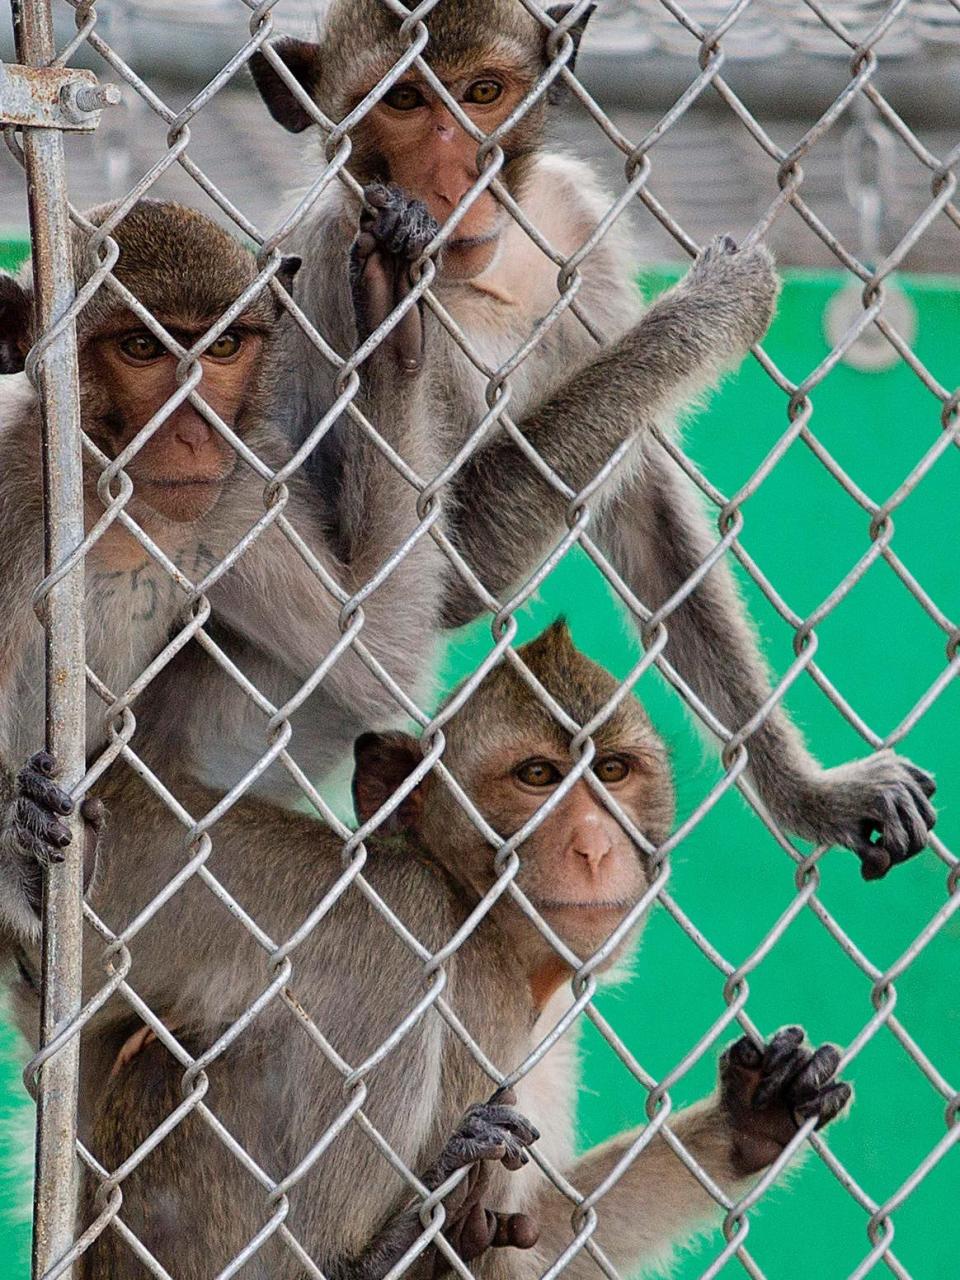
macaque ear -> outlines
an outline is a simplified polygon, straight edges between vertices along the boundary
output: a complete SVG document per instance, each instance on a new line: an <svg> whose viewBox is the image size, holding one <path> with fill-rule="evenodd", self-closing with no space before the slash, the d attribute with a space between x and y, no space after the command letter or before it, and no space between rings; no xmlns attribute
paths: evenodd
<svg viewBox="0 0 960 1280"><path fill-rule="evenodd" d="M261 52L252 55L249 65L255 84L271 114L282 126L294 133L301 132L314 123L313 119ZM318 45L291 37L281 37L272 43L272 47L308 95L313 96L321 50Z"/></svg>
<svg viewBox="0 0 960 1280"><path fill-rule="evenodd" d="M597 8L597 4L590 3L580 17L569 30L574 46L574 51L566 65L569 71L574 71L581 40L587 25ZM552 5L544 11L555 22L560 23L576 6L572 3ZM547 95L549 102L556 103L562 100L565 86L562 80L558 78L551 86Z"/></svg>
<svg viewBox="0 0 960 1280"><path fill-rule="evenodd" d="M32 296L16 278L6 273L0 273L0 374L16 373L23 370L26 355L32 344Z"/></svg>
<svg viewBox="0 0 960 1280"><path fill-rule="evenodd" d="M288 292L292 293L292 286L294 278L302 265L302 259L298 256L284 256L276 274L276 278L279 282Z"/></svg>
<svg viewBox="0 0 960 1280"><path fill-rule="evenodd" d="M362 734L354 745L355 769L352 788L356 813L360 823L365 823L386 803L422 760L422 754L415 738L400 732ZM398 834L419 828L422 799L422 786L418 786L406 796L377 830L379 835Z"/></svg>

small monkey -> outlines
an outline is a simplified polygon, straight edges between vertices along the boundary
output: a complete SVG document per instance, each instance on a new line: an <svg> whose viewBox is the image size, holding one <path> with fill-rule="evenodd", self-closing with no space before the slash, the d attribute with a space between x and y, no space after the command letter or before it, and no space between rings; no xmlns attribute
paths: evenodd
<svg viewBox="0 0 960 1280"><path fill-rule="evenodd" d="M622 441L635 431L639 443L592 498L590 533L636 598L654 611L674 597L708 557L715 542L688 482L664 449L644 437L734 362L767 330L776 291L774 271L764 251L718 254L680 304L642 320L634 279L638 255L621 218L578 265L577 307L568 307L510 373L508 415L573 492L587 484ZM424 75L411 66L352 128L349 168L388 230L409 225L424 245L426 214L447 231L432 289L482 365L497 372L524 347L538 323L558 301L557 266L528 236L490 189L467 198L478 178L477 145ZM614 203L585 163L549 150L543 134L559 79L514 122L512 114L548 68L548 31L519 0L440 0L424 19L430 36L422 56L477 129L496 138L505 158L499 182L558 255L570 258L586 242ZM750 775L768 811L786 828L817 843L846 845L860 857L864 879L877 879L924 847L935 818L931 775L889 751L826 770L814 760L782 708L776 705L747 739ZM493 429L457 472L448 501L454 542L489 592L503 600L541 563L564 531L569 497L552 486L506 436ZM295 237L305 265L296 283L297 300L334 348L345 355L410 292L409 274L369 265L368 211L342 185L332 181L312 206ZM770 679L724 560L668 614L665 659L731 732L748 723L770 695ZM281 38L272 47L306 95L335 123L357 107L410 47L398 18L377 0L331 0L317 43ZM427 389L409 410L425 405L445 461L456 454L487 414L487 378L433 314L411 309L390 335L393 355ZM286 341L288 430L298 442L335 401L332 374L309 357L306 339L291 328ZM356 432L344 422L321 443L314 460L315 482L344 530L362 528L361 509L335 481L356 447ZM275 120L294 133L310 128L315 120L261 52L250 61L255 82ZM458 626L485 607L471 587L454 577L443 596L443 623ZM569 70L593 7L561 4L545 10L554 23L569 22ZM371 386L364 402L366 416L389 435L397 406Z"/></svg>
<svg viewBox="0 0 960 1280"><path fill-rule="evenodd" d="M178 391L178 358L116 295L101 287L77 320L82 422L88 440L108 459L116 459L147 424L160 424L125 467L134 490L125 511L193 584L204 579L265 514L265 480L242 458L224 433L233 432L273 474L290 460L290 447L273 419L280 305L266 288L227 326L220 319L257 276L254 257L202 214L174 203L143 200L111 231L121 251L114 273L182 347L198 345L201 406L185 397L165 408ZM0 385L0 732L0 922L13 937L36 938L41 866L62 857L72 799L56 784L57 762L37 749L42 742L43 638L31 606L31 592L43 575L39 412L35 393L20 370L34 338L30 282L0 274L0 357L9 376ZM234 652L261 634L263 653L276 656L264 691L282 703L308 679L340 639L340 604L298 549L273 526L264 529L233 567L209 580L207 596ZM189 595L126 527L116 520L86 556L87 661L99 678L120 697L184 626ZM133 704L139 725L132 746L162 773L167 762L187 754L191 724L206 720L221 734L249 729L265 745L266 716L193 644L187 645ZM345 590L364 586L416 520L402 510L401 480L392 466L370 454L357 458L368 486L366 533L352 545L350 565L340 562L311 488L295 473L287 482L282 509L307 550ZM422 542L364 605L364 640L372 654L386 660L397 648L382 624L432 607L429 588L413 590L433 551ZM359 728L383 722L383 689L350 650L336 662L309 708L323 720L325 704ZM86 458L83 499L88 530L103 514L98 465ZM92 693L88 701L88 757L93 759L108 737L103 704ZM85 234L73 235L77 287L89 276ZM287 258L277 276L287 286L299 263ZM403 681L414 674L401 653L393 668ZM111 205L86 215L96 225L112 215ZM100 811L87 804L94 840Z"/></svg>
<svg viewBox="0 0 960 1280"><path fill-rule="evenodd" d="M274 471L289 459L288 445L271 420L279 306L269 289L259 293L227 327L220 319L256 278L254 257L201 214L171 202L141 201L113 230L121 255L113 272L184 349L199 344L201 407L181 399L125 467L134 489L126 509L152 541L195 582L203 578L264 514L263 481L216 426L222 423ZM57 762L45 751L28 754L42 736L43 643L29 599L43 572L39 409L25 377L6 378L0 392L0 656L0 953L16 963L15 1000L21 1028L36 1037L39 911L42 870L63 858L73 800L57 783ZM182 624L187 597L131 532L114 522L86 556L87 662L108 687L122 693L164 648ZM102 289L84 308L77 323L83 430L107 459L118 458L146 424L156 421L177 389L177 357L114 295ZM481 1206L488 1160L517 1170L537 1132L511 1107L509 1094L470 1108L423 1178L434 1189L460 1167L469 1177L447 1203L449 1239L470 1257L490 1245L528 1245L536 1235L523 1215L498 1215ZM271 532L210 588L211 597L241 595L255 627L283 623L283 608L304 608L310 625L300 629L314 649L307 662L318 664L339 635L336 603L294 548ZM104 892L96 894L98 911L118 929L129 922L149 880L141 875L136 810L117 803ZM165 702L177 686L166 675L136 708L142 720L133 746L171 779L178 764L175 706ZM117 1008L85 1038L81 1110L88 1116L115 1071L123 1069L134 1042L117 1034ZM32 300L27 280L0 275L0 354L4 372L20 375L32 340ZM309 490L292 477L286 511L312 552L350 583L353 570L366 582L374 567L357 543L351 572L338 564ZM355 1280L375 1280L401 1256L420 1229L403 1213L369 1238ZM370 543L378 557L391 543L385 525L398 526L388 475L373 464L367 476L385 507L369 511ZM97 850L104 829L101 798L88 795L80 808L86 820L85 879L96 884ZM100 468L89 462L83 475L86 524L91 529L104 510L97 490ZM154 956L169 981L187 986L179 953L167 945ZM91 699L88 714L88 752L93 757L105 741L104 719ZM74 244L77 284L86 278L85 235L77 231ZM417 555L400 571L391 590L409 591ZM86 977L96 983L98 945L91 937ZM363 681L355 664L350 696L363 700ZM277 275L287 287L298 264L289 258ZM112 215L105 205L85 215L96 225ZM378 602L367 607L373 647Z"/></svg>
<svg viewBox="0 0 960 1280"><path fill-rule="evenodd" d="M363 1130L372 1127L412 1169L431 1164L470 1099L489 1091L489 1078L434 1004L420 1013L385 1055L378 1050L423 997L431 969L374 905L378 896L431 956L448 944L495 882L494 853L437 775L430 773L382 823L367 845L363 890L350 884L293 949L289 990L301 1015L275 999L206 1065L204 1103L271 1179L288 1179L286 1228L326 1276L365 1274L367 1242L398 1216L416 1230L409 1191ZM575 782L519 850L516 886L567 946L585 958L605 942L651 884L650 864L605 805L609 796L650 842L661 843L671 828L674 795L664 749L635 698L613 702L616 682L577 651L562 623L518 651L529 669L578 724L609 712L594 734L591 773ZM851 1088L834 1077L840 1054L830 1045L809 1051L800 1028L787 1028L763 1046L742 1038L722 1055L717 1095L670 1120L672 1129L714 1180L735 1195L776 1157L809 1117L823 1127L846 1106ZM179 1280L197 1280L225 1268L273 1212L265 1190L194 1111L123 1178L123 1219ZM130 982L197 1058L256 1000L270 979L265 953L244 926L193 878L133 940ZM517 1070L572 999L566 961L505 892L443 962L443 998L499 1073ZM570 739L509 666L501 663L446 725L445 763L501 837L516 832L551 797L570 770ZM247 795L214 824L209 869L273 940L292 938L342 874L341 840L322 825ZM599 1204L599 1240L624 1276L710 1216L712 1199L659 1136L639 1154ZM529 1165L510 1174L488 1158L481 1197L474 1202L480 1248L511 1231L527 1248L464 1253L479 1274L534 1277L552 1265L572 1240L571 1204ZM88 1136L91 1152L109 1172L119 1167L181 1101L182 1066L156 1041L128 1060L101 1091ZM561 1045L516 1086L519 1107L542 1134L538 1145L581 1192L596 1186L628 1151L639 1130L574 1158L572 1096L542 1087ZM365 734L356 743L355 801L361 821L374 817L422 758L418 743L401 733ZM143 876L159 885L182 857L183 833L155 796L132 774L106 788L109 806L135 812L151 856ZM85 1280L125 1280L141 1273L121 1238L107 1230L85 1256ZM248 1265L270 1280L300 1280L305 1270L282 1242L271 1236ZM364 1128L350 1121L324 1142L352 1096L343 1081L362 1079ZM190 970L174 975L161 954L172 937L190 937ZM187 781L178 791L194 819L208 812L217 797ZM106 834L105 872L92 891L94 909L111 894L111 827ZM569 1264L575 1275L591 1275L594 1264L581 1253Z"/></svg>

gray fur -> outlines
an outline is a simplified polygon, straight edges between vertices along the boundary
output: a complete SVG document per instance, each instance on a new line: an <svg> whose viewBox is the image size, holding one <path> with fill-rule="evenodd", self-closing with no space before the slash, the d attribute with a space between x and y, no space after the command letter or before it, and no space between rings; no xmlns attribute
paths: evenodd
<svg viewBox="0 0 960 1280"><path fill-rule="evenodd" d="M572 1241L571 1207L522 1156L536 1131L497 1101L460 1119L468 1103L489 1093L490 1082L435 1009L429 1009L364 1079L363 1115L431 1188L467 1161L485 1159L489 1176L484 1198L508 1221L527 1214L541 1230L534 1248L493 1250L472 1263L477 1275L517 1280L541 1274ZM272 1178L282 1178L303 1161L350 1100L343 1081L285 1004L274 1000L208 1068L204 1103ZM194 1112L123 1181L123 1218L178 1280L199 1280L219 1271L267 1219L267 1195ZM259 997L272 976L267 956L237 920L194 878L132 940L129 982L194 1056L201 1054ZM353 886L295 948L287 994L352 1067L364 1062L424 993L424 966L361 892ZM419 1234L408 1189L356 1124L349 1123L291 1191L287 1225L310 1256L335 1280L372 1278ZM341 841L322 825L248 797L214 826L210 870L276 943L290 937L341 873ZM545 1010L534 999L532 981L552 949L504 897L444 963L444 998L502 1072L519 1066L572 997L566 982ZM491 882L492 853L439 784L429 781L421 830L368 846L367 881L427 949L435 952L456 933ZM671 1123L694 1157L731 1193L743 1191L745 1175L765 1166L797 1130L792 1106L836 1108L835 1087L822 1054L796 1058L803 1080L750 1109L750 1096L782 1066L782 1054L749 1061L733 1080L726 1065L718 1095ZM160 1043L150 1044L108 1080L109 1064L135 1025L123 1000L111 1000L86 1030L83 1060L84 1140L107 1169L116 1169L181 1101L183 1069ZM659 1138L641 1152L600 1206L600 1239L626 1275L712 1215L710 1198ZM137 813L139 841L151 854L131 877L129 842L116 827L107 830L101 876L90 897L94 909L115 926L134 917L184 861L183 830L140 780L128 774L103 789L113 813ZM564 1042L519 1087L521 1109L543 1134L538 1144L578 1188L588 1192L620 1160L641 1131L626 1134L576 1160L572 1155L573 1117ZM530 694L504 670L459 715L446 763L471 792L503 765L500 753L478 754L470 716L499 720L516 741L539 724ZM524 650L523 657L550 688L564 670L575 671L578 706L596 714L613 692L614 681L574 652L567 634L556 631ZM123 1242L108 1229L82 1258L81 1280L135 1280L140 1268ZM651 839L662 840L669 828L670 782L666 771L630 814ZM604 732L646 756L651 750L651 728L635 701L620 706ZM276 1239L267 1242L247 1270L265 1280L302 1280L303 1270ZM533 894L560 833L548 829L526 844L518 884ZM218 798L179 778L176 794L198 818ZM85 970L91 993L97 987L99 940L91 935ZM84 1225L96 1212L91 1179L83 1206ZM581 1257L571 1266L586 1277L594 1265ZM559 1062L559 1089L550 1074Z"/></svg>
<svg viewBox="0 0 960 1280"><path fill-rule="evenodd" d="M580 265L579 306L605 340L600 347L568 309L509 376L510 416L573 491L587 483L623 441L633 436L636 443L592 502L592 534L633 593L652 610L667 601L697 569L715 541L690 484L649 432L655 426L670 431L673 415L747 354L769 323L778 286L770 259L762 247L740 252L723 236L711 244L682 282L642 315L635 285L636 252L622 218ZM933 779L891 752L825 771L812 756L782 707L777 706L748 740L750 776L770 814L784 827L808 839L850 846L862 860L864 878L876 878L921 848L935 816L928 802ZM502 600L540 563L563 531L569 503L495 426L443 495L452 538L488 590ZM770 677L724 561L668 617L666 657L725 727L734 732L750 720L769 695ZM494 263L476 280L444 280L442 266L435 285L440 299L487 367L497 370L513 356L557 299L556 266L509 222ZM295 287L299 303L338 352L350 352L356 341L352 304L344 283L360 212L350 196L333 183L313 207L294 245L305 262ZM537 145L526 155L517 200L555 250L569 256L581 246L613 203L587 165ZM439 458L453 457L487 411L485 378L429 313L419 392ZM286 342L287 427L297 441L334 399L330 376L292 328ZM312 460L314 480L345 531L359 525L362 510L337 480L352 456L346 428L341 423ZM439 625L459 625L483 608L472 588L447 572ZM396 420L393 403L370 396L365 403L374 421L386 432ZM329 31L345 30L359 0L339 0L330 9ZM458 6L460 30L486 22L478 5ZM444 66L443 30L438 25L431 47L438 66ZM340 84L351 71L334 40ZM358 128L358 166L370 162Z"/></svg>

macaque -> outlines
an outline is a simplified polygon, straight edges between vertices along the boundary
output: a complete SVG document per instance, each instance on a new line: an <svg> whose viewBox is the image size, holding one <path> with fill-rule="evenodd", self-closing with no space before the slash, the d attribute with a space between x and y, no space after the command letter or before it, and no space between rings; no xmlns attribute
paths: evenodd
<svg viewBox="0 0 960 1280"><path fill-rule="evenodd" d="M410 1168L459 1168L443 1135L456 1132L466 1105L518 1069L571 1001L569 964L505 891L443 963L442 997L499 1073L493 1082L433 1002L384 1055L377 1051L438 980L428 962L462 926L496 880L494 847L476 830L440 776L432 771L389 812L388 803L422 757L419 743L400 732L358 738L354 792L359 818L382 820L365 847L364 884L350 883L309 930L301 928L342 875L341 838L323 824L245 796L210 828L214 848L206 866L268 938L261 942L193 876L132 939L130 981L189 1057L148 1036L109 1078L85 1057L100 1086L86 1141L108 1174L122 1165L191 1091L180 1086L184 1071L239 1020L275 978L270 951L296 935L286 986L204 1064L204 1106L290 1200L284 1230L329 1278L369 1274L369 1242L391 1222L408 1248L418 1237L417 1197L375 1146L371 1127ZM653 848L667 837L674 794L665 751L636 699L612 700L617 682L576 650L561 622L518 651L531 672L579 725L612 707L593 735L592 763L520 847L515 886L571 951L586 959L623 921L651 884L651 863L606 805L613 800ZM539 1129L538 1145L580 1192L590 1192L636 1139L638 1130L574 1159L572 1092L549 1086L567 1038L515 1086L518 1101L502 1125L522 1146L503 1160L497 1140L482 1152L483 1193L471 1204L473 1238L463 1254L478 1275L541 1275L571 1242L571 1205L521 1154ZM194 1109L123 1176L121 1219L177 1280L218 1275L269 1220L279 1203ZM774 1160L809 1117L822 1128L845 1108L851 1087L833 1078L840 1057L834 1046L804 1049L802 1029L790 1027L762 1046L744 1037L723 1053L717 1095L671 1118L671 1129L715 1181L733 1197ZM520 829L555 792L571 769L570 737L504 661L447 723L444 763L503 839ZM625 1277L710 1218L714 1202L659 1136L640 1153L600 1203L598 1241ZM104 871L90 895L97 912L123 896L129 918L184 860L184 833L152 791L130 772L110 775L104 794L111 812L136 812L143 882L132 886L127 867L110 855L114 829L108 823ZM83 1280L129 1280L147 1273L118 1233L109 1227L84 1256ZM308 1272L285 1239L274 1233L244 1267L252 1276L299 1280ZM177 791L192 818L200 820L218 798L188 780ZM137 1028L120 1001L121 1020L106 1035L117 1046ZM328 1144L323 1135L352 1109L359 1088L364 1125L348 1119ZM381 899L417 941L419 952L377 908ZM183 958L178 973L159 957L173 938ZM569 1265L574 1276L592 1276L595 1264L582 1252ZM98 1209L90 1177L83 1227ZM526 1245L479 1254L486 1243ZM109 1023L113 1002L97 1017Z"/></svg>
<svg viewBox="0 0 960 1280"><path fill-rule="evenodd" d="M231 432L261 460L269 477L287 463L291 448L273 421L280 304L267 287L227 326L220 318L258 275L254 256L200 213L176 204L143 200L112 231L121 251L114 274L185 349L203 340L197 396L167 404L178 391L177 357L115 294L101 286L77 321L82 421L85 434L107 459L118 458L148 423L156 428L124 465L134 489L125 511L183 575L182 585L118 519L86 555L87 663L118 699L164 650L174 658L132 704L138 723L131 747L162 774L167 762L186 758L192 725L205 720L220 735L249 730L266 750L268 716L191 641L177 654L175 640L188 619L191 593L266 512L265 479L237 453L226 433ZM19 370L33 339L31 290L25 277L0 276L0 349L9 377L0 384L0 653L0 772L4 822L0 834L0 924L16 938L36 937L41 867L63 856L71 800L56 783L57 763L39 750L43 741L43 634L31 606L31 593L43 576L39 411L35 393ZM281 704L310 676L340 639L340 602L275 523L264 529L232 568L211 578L206 590L218 626L229 627L235 653L254 636L261 652L277 655L271 692ZM340 561L314 494L297 472L286 480L283 515L326 572L349 594L362 588L417 521L404 479L376 451L360 448L355 460L363 474L355 489L366 503L365 533L353 543L349 565ZM389 662L400 683L414 683L417 668L388 635L398 617L431 629L434 605L430 588L433 546L422 540L395 568L385 584L364 601L363 641L375 658ZM344 718L358 729L382 722L384 690L350 649L331 668L310 707L316 717ZM108 738L107 707L91 692L87 712L87 755L92 763ZM102 468L86 457L83 495L88 529L103 515L105 503L96 490ZM89 275L83 232L74 232L77 286ZM288 258L277 275L288 286L298 263ZM86 215L97 224L112 213L107 205ZM383 360L385 382L393 372Z"/></svg>
<svg viewBox="0 0 960 1280"><path fill-rule="evenodd" d="M242 460L218 424L235 433L273 472L287 461L290 449L271 421L280 304L266 288L226 327L220 319L258 274L253 256L201 214L179 205L142 200L112 232L121 249L114 274L185 349L201 341L201 407L181 399L124 467L134 489L126 510L143 532L196 584L262 516L264 479ZM0 945L10 969L15 961L14 1004L27 1037L36 1035L39 915L43 870L65 857L73 799L59 785L56 759L35 747L42 740L43 636L31 607L31 592L43 575L39 410L25 377L6 379L0 394L0 541L5 567L0 579L0 773ZM115 521L86 556L87 662L101 680L120 695L176 635L190 597L127 529ZM177 392L177 357L113 294L102 288L82 311L77 324L83 430L108 459L117 458ZM481 1208L485 1160L518 1170L536 1133L510 1104L510 1093L470 1107L423 1178L434 1189L460 1167L469 1173L449 1203L448 1237L469 1256L491 1245L525 1245L533 1239L527 1219ZM311 669L336 641L338 605L290 544L271 529L209 591L209 597L242 595L253 627L284 626L284 616L302 612L300 631ZM160 884L143 871L138 807L112 805L113 840L103 844L103 804L93 795L84 798L86 879L101 917L121 931ZM383 554L403 524L391 477L371 459L367 476L383 505L368 510L369 549L357 542L352 570L338 564L309 490L291 476L285 513L313 552L353 590L365 583ZM117 1039L118 1002L86 1033L83 1046L82 1129L115 1075L142 1047L142 1035ZM191 702L192 693L161 674L162 693L148 692L133 747L173 782L178 768L176 705ZM26 282L0 276L0 354L5 372L19 373L32 340L31 298ZM378 1280L419 1235L419 1224L403 1214L369 1239L353 1280ZM178 985L186 997L199 974L183 973L183 953L167 939L149 956L163 992ZM90 462L83 477L87 528L102 515L98 465ZM103 708L90 698L87 749L93 759L107 737ZM350 655L329 684L336 691L344 674L363 715L363 671ZM382 594L411 593L410 578L423 558L415 553ZM91 932L85 974L96 987L102 941ZM380 601L370 600L364 633L375 650ZM182 857L175 821L168 817L174 860L163 871L171 879ZM75 233L77 285L85 278L84 235ZM291 258L277 272L287 286L298 264ZM125 1134L138 1123L133 1105L122 1114ZM97 224L112 212L104 206L86 215Z"/></svg>
<svg viewBox="0 0 960 1280"><path fill-rule="evenodd" d="M762 248L740 250L721 237L677 294L663 297L643 317L634 281L638 255L621 217L577 266L577 295L507 377L504 418L513 422L568 488L550 483L495 423L457 472L446 492L449 537L489 595L504 602L565 534L571 501L625 440L637 439L602 487L590 495L589 533L640 604L654 611L671 599L706 560L716 541L680 468L650 435L765 334L777 292L772 264ZM558 263L579 251L613 204L586 163L549 150L543 136L552 101L563 94L559 77L497 141L505 159L496 180L554 250L549 256L527 235L493 188L476 193L478 145L415 64L384 92L350 131L349 172L364 191L364 205L345 182L330 181L290 238L305 264L295 284L296 300L326 340L345 356L410 295L412 275L380 260L369 231L390 247L410 229L408 261L420 265L414 245L433 246L426 219L443 238L431 290L471 345L471 360L430 307L409 307L385 343L397 367L424 391L409 409L425 406L444 461L452 459L486 416L489 381L524 345L558 299ZM923 848L934 821L932 777L890 751L825 770L814 760L782 707L776 705L748 737L749 775L766 809L785 828L816 843L846 845L860 857L864 879L876 879ZM441 0L424 19L430 36L422 57L474 127L488 137L503 125L549 67L548 29L517 0ZM251 59L251 72L270 112L288 130L299 132L317 123L304 98L337 123L370 94L410 46L397 17L379 0L331 0L317 44L281 37L271 47L303 94L298 97L263 51ZM770 695L770 678L723 560L667 614L665 658L731 734L747 724ZM293 325L285 340L285 420L298 444L335 403L334 373ZM363 529L362 510L341 481L362 435L343 418L313 452L314 483L348 541ZM447 569L441 624L459 626L489 605L468 581ZM395 402L371 383L364 389L364 413L388 439L400 423ZM593 5L562 4L546 10L553 22L569 22L569 71Z"/></svg>

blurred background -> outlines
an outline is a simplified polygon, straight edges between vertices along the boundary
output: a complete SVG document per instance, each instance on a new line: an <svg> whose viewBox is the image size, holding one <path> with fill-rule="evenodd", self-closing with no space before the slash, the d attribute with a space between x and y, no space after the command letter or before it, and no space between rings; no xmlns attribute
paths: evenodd
<svg viewBox="0 0 960 1280"><path fill-rule="evenodd" d="M909 244L900 244L931 203L937 164L957 165L960 143L960 5L954 0L840 0L818 7L793 0L754 0L723 37L724 77L774 146L789 153L851 82L851 49L824 17L863 41L885 14L895 17L873 49L880 62L872 79L910 134L890 124L860 95L802 156L801 195L828 233L821 237L790 207L782 208L766 235L787 275L779 316L764 348L795 384L819 367L860 307L861 285L840 269L830 236L867 265L894 253L899 269L887 305L913 354L909 364L873 331L813 385L810 434L795 443L745 504L743 545L790 607L804 618L826 599L869 547L868 517L824 460L835 461L877 503L892 495L941 436L942 389L960 385L960 225L943 209ZM787 1021L803 1021L815 1039L851 1042L875 1014L880 975L922 934L920 954L896 981L896 1010L907 1039L882 1026L850 1069L858 1097L849 1120L830 1131L830 1145L855 1183L853 1194L817 1159L771 1196L751 1222L750 1251L768 1280L828 1280L890 1274L921 1280L956 1280L960 1255L960 1127L946 1100L960 1088L959 929L943 861L930 852L876 885L861 883L853 856L832 850L821 862L821 900L858 952L854 954L805 910L751 977L750 1014L768 1034ZM857 713L882 736L925 705L900 749L939 776L939 837L948 849L960 845L960 694L945 678L948 619L960 619L960 455L950 447L914 485L896 513L896 550L934 608L924 607L881 559L819 626L819 664ZM652 146L649 192L697 243L720 231L743 235L778 197L778 162L709 86ZM746 960L794 897L794 866L735 792L730 792L674 856L671 891L698 928L732 964ZM583 46L577 72L630 146L640 145L699 74L699 41L659 0L602 0ZM180 112L247 39L251 10L240 0L108 0L95 28L174 114ZM664 911L656 912L631 984L602 998L603 1012L655 1076L670 1070L724 1010L723 978ZM189 155L262 232L271 229L315 171L315 159L270 120L243 71L191 121ZM753 360L689 426L685 446L713 483L728 495L745 485L789 426L788 398ZM125 192L166 153L169 125L126 85L123 107L105 113L96 137L67 137L72 200L79 208ZM26 1280L29 1256L29 1122L13 1033L0 1026L0 1278ZM541 603L525 612L519 643L564 611L579 645L621 676L638 655L632 632L594 568L572 555L546 583ZM580 1118L584 1145L643 1120L645 1094L602 1041L588 1037ZM683 819L719 779L715 750L704 747L672 692L651 672L636 689L672 746ZM830 765L866 752L867 744L806 676L786 699L818 755ZM597 164L615 192L623 189L626 157L579 104L570 99L554 125L558 142ZM630 212L638 234L642 286L651 295L674 279L684 252L648 207L635 200ZM0 151L0 253L8 266L24 258L26 207L19 166ZM794 633L763 592L746 582L749 604L774 668L790 665ZM896 1260L870 1256L869 1213L919 1172L918 1185L893 1214ZM445 676L452 683L490 647L481 622L451 640ZM319 7L310 0L280 0L273 10L276 30L310 37ZM176 164L152 190L222 214ZM702 1275L724 1243L717 1231L682 1258L673 1274L686 1280ZM710 1049L674 1092L678 1105L712 1088L715 1052ZM689 0L682 12L709 29L731 8L720 0ZM119 80L89 49L73 60ZM74 33L73 10L62 3L63 40ZM13 59L9 29L0 29L0 58ZM746 1275L735 1259L720 1274Z"/></svg>
<svg viewBox="0 0 960 1280"><path fill-rule="evenodd" d="M789 151L849 81L850 50L801 0L754 0L723 39L724 76L777 145ZM803 160L803 194L817 214L851 251L892 248L929 200L931 174L872 110L848 112ZM720 228L736 235L755 221L777 192L776 165L709 87L653 147L650 189L698 242ZM697 76L699 43L658 0L601 0L583 43L577 72L628 140L639 143ZM99 7L97 30L177 113L238 49L249 35L250 9L240 0L111 0ZM932 154L943 158L960 138L960 12L953 0L910 0L876 47L881 64L873 81ZM305 178L297 142L272 124L243 70L191 123L190 155L259 227L271 227L286 192ZM122 193L164 153L167 128L146 104L128 92L122 111L106 112L96 137L68 138L73 199L80 207ZM577 104L570 102L555 127L560 141L597 162L613 186L623 183L624 159ZM800 218L788 211L773 226L768 239L785 265L834 266L837 260ZM928 272L957 269L960 248L947 218L935 223L902 262L905 269ZM17 232L26 222L24 194L14 161L0 158L0 229ZM282 0L272 9L276 30L310 38L324 0ZM891 6L887 0L847 0L825 6L859 40ZM637 218L645 254L677 259L677 245L652 218ZM723 0L689 0L683 11L709 29L731 7ZM196 201L199 192L176 165L155 189L157 193ZM73 9L65 1L58 7L65 42L74 32ZM14 60L9 22L0 30L0 58ZM88 49L73 60L109 75Z"/></svg>

